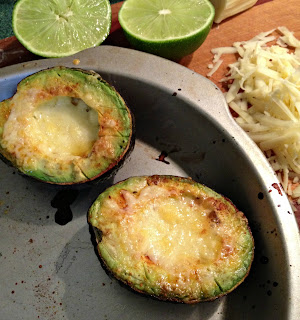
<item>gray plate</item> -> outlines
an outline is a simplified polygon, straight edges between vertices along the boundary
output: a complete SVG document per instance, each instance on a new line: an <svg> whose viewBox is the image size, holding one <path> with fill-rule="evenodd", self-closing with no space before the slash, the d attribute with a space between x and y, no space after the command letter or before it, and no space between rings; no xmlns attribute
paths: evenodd
<svg viewBox="0 0 300 320"><path fill-rule="evenodd" d="M79 190L42 184L22 177L4 163L0 163L0 289L0 319L108 319L191 319L300 319L300 244L298 228L287 198L277 190L278 181L259 149L236 124L230 115L222 94L212 82L180 65L151 55L117 47L101 46L75 55L81 61L78 67L95 70L118 89L130 106L136 118L137 138L135 149L121 170L104 185L88 186ZM231 199L248 217L256 243L255 259L249 276L243 284L230 294L213 302L191 306L157 301L132 292L110 277L102 268L94 249L86 215L88 208L101 190L113 183L131 175L170 174L190 177L211 187ZM0 69L0 101L14 94L18 82L26 76L41 69L57 65L73 66L73 57L60 59L42 60ZM55 221L57 206L61 206L56 194L73 196L60 212L73 212L73 220L63 226ZM167 155L164 162L157 160L163 150Z"/></svg>

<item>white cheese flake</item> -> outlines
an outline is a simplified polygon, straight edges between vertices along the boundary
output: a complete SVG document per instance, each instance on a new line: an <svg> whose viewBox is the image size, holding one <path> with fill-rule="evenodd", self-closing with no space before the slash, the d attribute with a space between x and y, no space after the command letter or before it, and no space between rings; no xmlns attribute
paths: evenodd
<svg viewBox="0 0 300 320"><path fill-rule="evenodd" d="M218 69L223 62L223 60L219 59L216 63L212 68L210 72L207 74L208 77L212 76Z"/></svg>

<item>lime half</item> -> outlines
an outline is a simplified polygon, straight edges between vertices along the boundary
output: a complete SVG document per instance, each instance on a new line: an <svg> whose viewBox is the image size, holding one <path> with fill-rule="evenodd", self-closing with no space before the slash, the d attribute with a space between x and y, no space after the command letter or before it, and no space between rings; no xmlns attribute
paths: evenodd
<svg viewBox="0 0 300 320"><path fill-rule="evenodd" d="M126 0L119 11L119 22L127 38L134 48L174 60L178 60L184 56L189 54L196 50L205 40L211 28L215 13L213 5L207 0Z"/></svg>
<svg viewBox="0 0 300 320"><path fill-rule="evenodd" d="M14 33L18 40L30 51L38 55L45 57L57 57L68 56L85 49L99 45L105 40L109 33L111 24L111 9L109 0L20 0L14 5L12 20Z"/></svg>

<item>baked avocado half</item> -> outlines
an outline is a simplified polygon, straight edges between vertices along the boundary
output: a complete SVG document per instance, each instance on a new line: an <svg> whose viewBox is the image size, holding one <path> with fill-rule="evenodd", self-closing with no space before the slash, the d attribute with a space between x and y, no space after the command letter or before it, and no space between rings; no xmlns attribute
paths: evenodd
<svg viewBox="0 0 300 320"><path fill-rule="evenodd" d="M55 184L76 184L106 177L121 165L123 161L133 148L134 140L133 117L125 102L115 89L94 72L60 66L40 71L25 78L18 84L16 94L11 98L0 102L0 151L2 158L27 175L42 181Z"/></svg>
<svg viewBox="0 0 300 320"><path fill-rule="evenodd" d="M89 223L94 227L99 255L107 268L113 275L136 291L150 295L162 300L167 300L192 304L197 302L213 300L230 292L238 286L249 273L254 254L254 241L245 216L228 199L205 186L190 179L172 176L143 176L130 178L114 185L102 193L91 206L88 213Z"/></svg>

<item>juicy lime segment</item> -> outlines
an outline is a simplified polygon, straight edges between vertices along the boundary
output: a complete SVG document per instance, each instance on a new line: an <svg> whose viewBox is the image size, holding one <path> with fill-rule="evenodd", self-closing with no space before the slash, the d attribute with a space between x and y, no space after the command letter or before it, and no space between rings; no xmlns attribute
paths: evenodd
<svg viewBox="0 0 300 320"><path fill-rule="evenodd" d="M144 51L175 59L179 58L194 51L202 44L211 28L214 16L214 8L208 0L192 0L188 1L176 0L155 0L151 1L143 0L128 0L124 2L119 13L119 21L123 29L126 36L133 46Z"/></svg>
<svg viewBox="0 0 300 320"><path fill-rule="evenodd" d="M46 0L19 0L16 4L13 11L13 29L16 36L21 43L30 51L38 55L46 57L59 57L71 55L82 50L99 45L105 40L109 33L111 24L111 9L109 0L54 0L50 1Z"/></svg>
<svg viewBox="0 0 300 320"><path fill-rule="evenodd" d="M139 1L135 6L129 4L136 1L127 0L124 5L121 16L126 25L128 31L138 35L142 38L152 41L153 40L162 40L160 41L188 36L198 32L199 27L204 27L210 23L209 19L212 14L212 10L208 10L209 6L206 1L178 1L170 0L162 1L156 0L151 2L143 0Z"/></svg>

